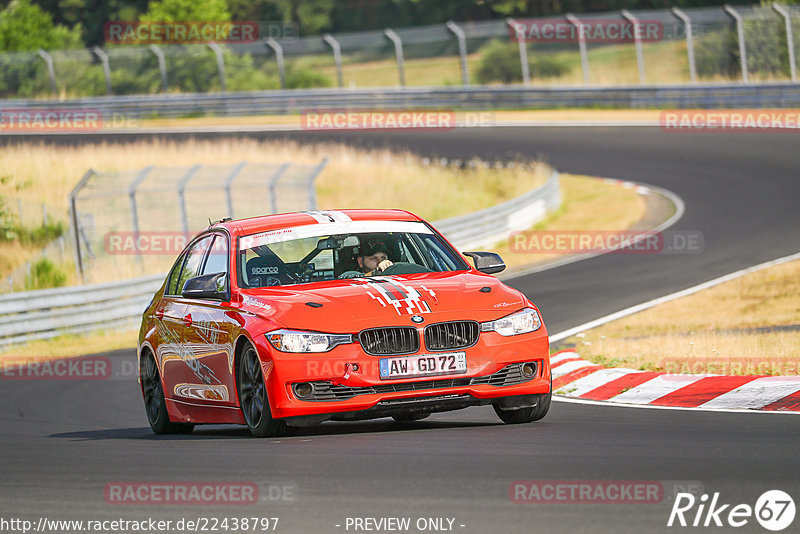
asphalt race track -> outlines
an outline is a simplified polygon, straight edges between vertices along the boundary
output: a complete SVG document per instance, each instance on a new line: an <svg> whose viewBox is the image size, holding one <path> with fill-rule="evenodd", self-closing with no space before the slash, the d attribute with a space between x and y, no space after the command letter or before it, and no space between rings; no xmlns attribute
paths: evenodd
<svg viewBox="0 0 800 534"><path fill-rule="evenodd" d="M800 419L792 414L719 413L613 407L555 402L547 418L529 426L502 426L490 408L473 408L403 425L383 420L360 423L331 423L281 439L254 440L240 427L204 427L187 436L157 437L149 431L135 378L96 381L3 381L0 385L0 516L30 519L196 519L200 517L279 517L278 533L367 532L348 527L347 518L411 517L411 532L417 532L417 518L450 518L453 532L475 533L703 531L704 527L667 527L675 488L701 488L729 506L752 505L765 490L782 489L800 503ZM540 307L551 334L627 307L751 265L800 251L800 189L797 133L672 133L645 127L508 127L443 132L349 133L249 133L249 137L291 137L304 141L333 140L400 148L437 156L501 158L544 155L558 170L640 181L671 190L684 200L687 213L671 230L702 231L705 247L701 254L610 254L518 278L509 283L530 295ZM103 492L107 484L134 481L238 481L291 489L293 498L242 506L124 506L107 504ZM656 503L512 503L508 495L512 482L519 481L660 481L665 489ZM100 135L48 138L48 142L92 142ZM108 355L117 365L135 358L132 350ZM753 516L738 532L763 532ZM697 505L685 517L693 522ZM785 532L796 532L799 519Z"/></svg>

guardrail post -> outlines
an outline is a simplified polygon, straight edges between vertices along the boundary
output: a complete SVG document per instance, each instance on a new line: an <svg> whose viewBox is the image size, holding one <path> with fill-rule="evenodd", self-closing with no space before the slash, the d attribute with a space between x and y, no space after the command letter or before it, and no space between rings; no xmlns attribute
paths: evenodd
<svg viewBox="0 0 800 534"><path fill-rule="evenodd" d="M466 36L462 29L456 25L453 21L448 21L446 25L449 30L454 34L458 42L462 79L462 85L467 86L471 83L470 82L467 59Z"/></svg>
<svg viewBox="0 0 800 534"><path fill-rule="evenodd" d="M226 200L228 212L228 216L232 219L234 218L234 208L232 194L232 186L234 181L241 172L247 163L244 161L237 164L226 179L225 184Z"/></svg>
<svg viewBox="0 0 800 534"><path fill-rule="evenodd" d="M308 178L307 184L308 190L308 209L313 210L317 209L315 182L316 179L328 163L328 158L324 157L321 161L318 166L314 168Z"/></svg>
<svg viewBox="0 0 800 534"><path fill-rule="evenodd" d="M530 72L528 60L527 49L525 39L524 28L522 25L518 25L514 19L508 18L506 21L507 25L514 31L516 39L518 43L519 53L523 83L527 85L530 83Z"/></svg>
<svg viewBox="0 0 800 534"><path fill-rule="evenodd" d="M188 215L185 199L185 191L189 182L203 165L197 164L189 169L187 173L182 177L178 185L178 191L181 215L184 234L188 237L189 232Z"/></svg>
<svg viewBox="0 0 800 534"><path fill-rule="evenodd" d="M281 90L286 88L284 57L282 46L274 38L270 37L265 40L266 45L270 47L275 54L279 74Z"/></svg>
<svg viewBox="0 0 800 534"><path fill-rule="evenodd" d="M387 28L384 33L387 38L391 40L394 46L398 72L399 82L401 87L405 87L406 83L404 73L404 58L402 41L399 35L391 29Z"/></svg>
<svg viewBox="0 0 800 534"><path fill-rule="evenodd" d="M278 213L277 208L277 184L281 177L290 165L290 163L285 163L281 165L271 177L269 181L270 204L271 214L275 214Z"/></svg>
<svg viewBox="0 0 800 534"><path fill-rule="evenodd" d="M784 18L785 24L785 30L787 39L788 53L788 58L790 66L791 80L796 83L797 79L797 71L795 55L792 22L790 13L787 11L785 7L779 4L772 4L772 7Z"/></svg>
<svg viewBox="0 0 800 534"><path fill-rule="evenodd" d="M152 53L156 56L158 62L159 68L162 84L162 92L166 93L168 90L168 83L166 66L165 57L163 51L159 47L154 44L150 44L148 48L150 49Z"/></svg>
<svg viewBox="0 0 800 534"><path fill-rule="evenodd" d="M633 30L634 42L637 60L637 65L640 85L645 83L645 69L641 36L639 32L639 23L637 18L632 13L625 9L621 10L621 16L630 22L633 26Z"/></svg>
<svg viewBox="0 0 800 534"><path fill-rule="evenodd" d="M101 61L103 69L106 86L106 94L111 95L113 94L111 82L110 68L109 59L108 55L99 47L96 46L91 49L95 55Z"/></svg>
<svg viewBox="0 0 800 534"><path fill-rule="evenodd" d="M42 49L38 49L37 53L45 62L47 68L53 94L57 97L58 93L54 69L54 65L52 57L49 53Z"/></svg>
<svg viewBox="0 0 800 534"><path fill-rule="evenodd" d="M128 192L130 205L132 224L134 237L137 242L140 232L137 204L136 201L136 190L139 185L148 175L154 167L151 165L140 170L135 179L130 183ZM141 255L137 244L136 251L137 261L141 262Z"/></svg>
<svg viewBox="0 0 800 534"><path fill-rule="evenodd" d="M686 36L687 53L688 57L690 75L690 79L693 83L697 81L694 47L694 41L691 21L688 15L681 10L673 6L672 13L683 22L685 30Z"/></svg>
<svg viewBox="0 0 800 534"><path fill-rule="evenodd" d="M329 34L325 34L322 39L331 47L334 57L336 67L337 75L338 87L342 88L344 86L343 77L342 67L341 50L340 46L338 42L333 36Z"/></svg>
<svg viewBox="0 0 800 534"><path fill-rule="evenodd" d="M209 42L208 47L215 53L221 88L221 92L226 92L224 59L223 55L222 50L219 45L214 42Z"/></svg>
<svg viewBox="0 0 800 534"><path fill-rule="evenodd" d="M69 194L69 205L70 219L75 242L75 260L77 273L83 282L84 278L84 269L80 247L80 231L77 213L76 200L78 193L83 189L90 179L95 173L94 169L89 169Z"/></svg>
<svg viewBox="0 0 800 534"><path fill-rule="evenodd" d="M737 29L737 37L740 56L740 60L742 80L745 84L749 82L749 76L747 62L746 49L743 24L743 19L739 13L729 5L725 5L724 8L726 12L733 18L736 23Z"/></svg>
<svg viewBox="0 0 800 534"><path fill-rule="evenodd" d="M568 13L565 18L571 24L575 27L578 33L578 38L580 57L581 58L582 72L584 84L588 85L590 82L588 60L588 56L584 32L582 30L582 24L580 20L572 14Z"/></svg>

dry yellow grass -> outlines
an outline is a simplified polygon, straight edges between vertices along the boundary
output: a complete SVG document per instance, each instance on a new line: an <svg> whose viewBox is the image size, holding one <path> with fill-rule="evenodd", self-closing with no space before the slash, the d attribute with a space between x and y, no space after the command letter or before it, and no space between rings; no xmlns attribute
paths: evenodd
<svg viewBox="0 0 800 534"><path fill-rule="evenodd" d="M493 118L495 122L534 121L561 122L582 121L612 122L627 121L658 122L662 110L646 109L558 109L556 110L505 110L490 112L483 111L480 116ZM264 125L277 125L301 127L301 115L266 115L242 117L215 116L188 118L163 118L138 121L127 125L131 127L182 127ZM460 111L456 113L456 124L465 123L468 112Z"/></svg>
<svg viewBox="0 0 800 534"><path fill-rule="evenodd" d="M6 146L0 152L0 167L9 178L0 187L0 193L5 197L60 206L62 211L52 217L66 219L68 194L89 167L102 172L138 169L147 164L167 166L188 166L196 164L234 164L244 160L255 162L277 162L316 163L323 157L329 157L329 164L317 182L318 202L321 208L380 207L394 207L414 210L423 217L434 219L466 213L510 199L541 184L546 177L546 168L538 165L534 170L520 168L460 170L452 167L425 166L419 157L408 153L397 154L387 150L367 151L338 144L301 145L290 141L265 142L227 139L212 141L194 140L178 142L154 140L124 145L110 144L93 144L74 147L55 147L37 143L25 143Z"/></svg>
<svg viewBox="0 0 800 534"><path fill-rule="evenodd" d="M800 260L765 269L611 323L566 340L565 345L574 344L582 356L597 362L623 367L680 372L705 372L723 374L762 374L795 375L800 371L800 331L791 329L767 331L757 329L800 324Z"/></svg>
<svg viewBox="0 0 800 534"><path fill-rule="evenodd" d="M562 207L532 228L537 231L618 231L628 229L638 222L645 214L646 207L643 198L633 190L609 184L595 178L584 176L561 174L561 179ZM492 247L505 261L510 270L520 270L538 264L564 258L564 254L551 253L547 254L539 254L512 252L507 240Z"/></svg>
<svg viewBox="0 0 800 534"><path fill-rule="evenodd" d="M302 145L287 141L260 142L255 140L228 140L171 142L152 140L125 145L111 144L95 144L72 147L55 147L37 143L27 143L5 146L0 153L0 166L8 178L0 184L0 196L38 203L44 202L61 209L50 215L55 219L67 220L68 194L89 167L99 171L116 171L137 169L147 164L167 166L189 166L197 163L214 164L234 164L244 160L254 162L294 162L314 165L324 157L329 158L329 164L316 182L318 204L321 209L371 207L408 209L431 221L471 212L511 199L544 183L548 172L545 166L536 164L530 167L461 169L451 166L425 165L422 159L409 153L394 153L388 150L366 151L339 144ZM95 263L87 274L86 282L101 282L165 271L171 263L172 257L150 258L143 269L129 256L114 256ZM28 258L31 252L9 250L8 261L0 262L0 275L6 276ZM67 283L77 283L73 276Z"/></svg>

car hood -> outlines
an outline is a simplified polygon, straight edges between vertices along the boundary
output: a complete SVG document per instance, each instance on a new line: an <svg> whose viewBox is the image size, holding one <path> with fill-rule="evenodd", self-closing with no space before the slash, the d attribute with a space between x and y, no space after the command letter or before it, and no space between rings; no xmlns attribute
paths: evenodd
<svg viewBox="0 0 800 534"><path fill-rule="evenodd" d="M414 325L410 318L416 314L424 318L423 325L435 322L464 319L483 321L496 319L522 308L525 301L520 292L506 286L492 276L472 271L383 276L328 281L292 286L274 287L242 290L242 307L284 325L288 328L336 333L354 333L369 327Z"/></svg>

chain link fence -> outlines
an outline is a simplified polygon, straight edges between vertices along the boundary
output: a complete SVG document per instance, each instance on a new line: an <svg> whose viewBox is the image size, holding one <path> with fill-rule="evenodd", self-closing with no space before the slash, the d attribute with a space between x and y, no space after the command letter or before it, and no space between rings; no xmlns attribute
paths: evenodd
<svg viewBox="0 0 800 534"><path fill-rule="evenodd" d="M274 213L312 209L316 208L315 181L327 163L327 158L316 165L289 163L260 163L242 162L235 165L197 165L190 167L161 167L149 166L135 171L99 172L90 169L69 195L71 236L74 248L74 259L79 273L85 281L101 282L165 271L189 239L212 221L228 217L237 219Z"/></svg>
<svg viewBox="0 0 800 534"><path fill-rule="evenodd" d="M500 83L607 86L625 84L674 84L691 82L796 80L796 59L800 49L800 6L774 5L614 12L531 20L483 21L277 40L224 44L109 45L103 49L6 53L0 56L0 98L119 95L169 93L194 93L322 87L347 87L446 86ZM530 30L548 25L573 29L655 24L659 30L654 39L576 39L574 31L550 38L530 34Z"/></svg>

